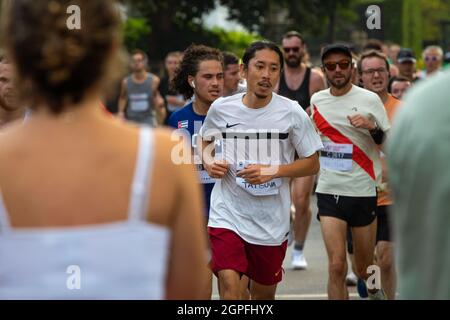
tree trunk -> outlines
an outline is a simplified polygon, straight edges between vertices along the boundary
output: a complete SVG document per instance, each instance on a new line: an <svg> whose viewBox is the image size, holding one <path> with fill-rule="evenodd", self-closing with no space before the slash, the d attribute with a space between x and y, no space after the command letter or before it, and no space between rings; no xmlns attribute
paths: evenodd
<svg viewBox="0 0 450 320"><path fill-rule="evenodd" d="M327 40L330 44L335 42L335 37L336 31L335 33L336 25L336 15L337 5L336 1L332 1L330 7L329 15L328 30L328 35Z"/></svg>

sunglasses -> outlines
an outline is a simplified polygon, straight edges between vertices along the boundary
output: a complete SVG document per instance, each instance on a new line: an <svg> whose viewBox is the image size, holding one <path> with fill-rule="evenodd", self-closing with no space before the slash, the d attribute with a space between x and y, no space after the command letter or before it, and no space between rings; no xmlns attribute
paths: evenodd
<svg viewBox="0 0 450 320"><path fill-rule="evenodd" d="M371 69L363 70L362 73L368 75L372 76L377 72L379 74L383 74L387 72L388 71L384 68L380 68L376 69Z"/></svg>
<svg viewBox="0 0 450 320"><path fill-rule="evenodd" d="M425 59L426 62L432 61L435 62L439 60L438 57L434 56L426 56Z"/></svg>
<svg viewBox="0 0 450 320"><path fill-rule="evenodd" d="M298 53L300 49L299 47L284 47L283 50L285 53L289 53L291 51L295 53Z"/></svg>
<svg viewBox="0 0 450 320"><path fill-rule="evenodd" d="M334 62L325 63L324 66L328 71L335 71L338 65L341 70L346 70L350 67L351 63L350 61L341 61L336 63Z"/></svg>

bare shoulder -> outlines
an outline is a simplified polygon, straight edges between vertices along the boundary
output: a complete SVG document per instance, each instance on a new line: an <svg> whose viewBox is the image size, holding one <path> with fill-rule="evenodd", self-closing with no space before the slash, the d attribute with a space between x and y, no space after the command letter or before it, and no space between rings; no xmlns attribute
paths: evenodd
<svg viewBox="0 0 450 320"><path fill-rule="evenodd" d="M159 84L160 82L160 78L156 75L152 73L149 74L152 76L152 80L154 84Z"/></svg>
<svg viewBox="0 0 450 320"><path fill-rule="evenodd" d="M16 121L1 128L0 133L0 154L4 154L11 150L11 148L17 147L17 146L21 145L20 140L24 130L24 126L22 121Z"/></svg>
<svg viewBox="0 0 450 320"><path fill-rule="evenodd" d="M172 158L172 152L176 146L177 140L172 138L172 134L173 130L166 128L158 128L153 130L154 134L155 148L155 158L159 164L160 168L164 168L169 170L174 167L174 162Z"/></svg>
<svg viewBox="0 0 450 320"><path fill-rule="evenodd" d="M323 81L324 77L323 73L319 70L316 68L312 68L311 71L311 80L316 81L321 80L319 81Z"/></svg>

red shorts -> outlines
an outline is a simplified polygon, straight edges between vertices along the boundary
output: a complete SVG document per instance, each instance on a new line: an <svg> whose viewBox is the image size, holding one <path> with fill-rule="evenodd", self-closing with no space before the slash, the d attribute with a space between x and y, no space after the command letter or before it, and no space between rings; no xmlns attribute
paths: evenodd
<svg viewBox="0 0 450 320"><path fill-rule="evenodd" d="M209 227L208 231L210 239L211 251L212 255L211 268L217 277L219 271L224 270L233 270L246 275L254 281L260 284L269 286L279 283L282 279L283 270L282 265L286 253L287 245L287 240L278 246L269 246L257 245L246 242L233 231L226 229Z"/></svg>

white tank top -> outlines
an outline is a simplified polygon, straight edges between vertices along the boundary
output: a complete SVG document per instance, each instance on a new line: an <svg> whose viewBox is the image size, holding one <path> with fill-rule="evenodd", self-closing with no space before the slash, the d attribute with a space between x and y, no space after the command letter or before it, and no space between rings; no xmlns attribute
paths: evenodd
<svg viewBox="0 0 450 320"><path fill-rule="evenodd" d="M150 128L141 128L139 149L131 193L127 220L98 225L57 228L11 228L6 210L0 195L0 299L164 299L170 237L170 229L146 222L153 158L153 136Z"/></svg>

